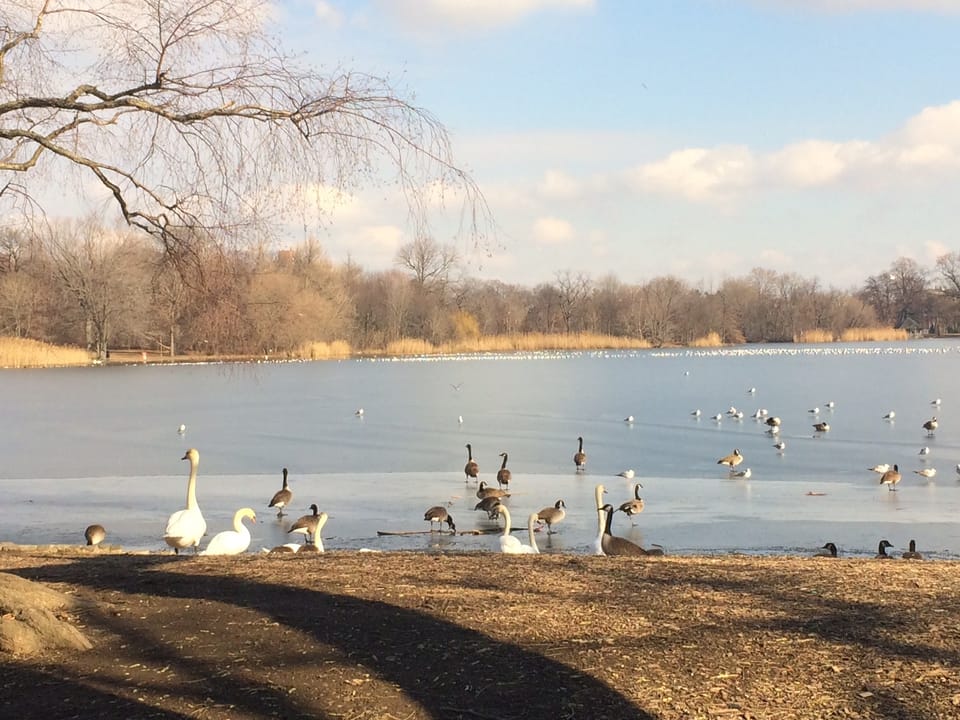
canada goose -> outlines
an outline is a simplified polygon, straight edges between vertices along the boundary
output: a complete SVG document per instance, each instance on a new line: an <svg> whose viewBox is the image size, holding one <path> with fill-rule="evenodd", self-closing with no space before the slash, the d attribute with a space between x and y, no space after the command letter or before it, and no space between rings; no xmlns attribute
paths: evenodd
<svg viewBox="0 0 960 720"><path fill-rule="evenodd" d="M647 555L647 551L640 546L624 538L613 536L611 531L612 519L614 511L612 505L607 504L603 506L602 511L606 513L604 531L601 540L601 547L605 555L610 556L624 555L633 556Z"/></svg>
<svg viewBox="0 0 960 720"><path fill-rule="evenodd" d="M581 472L585 470L587 456L583 449L583 438L578 436L578 444L579 442L578 450L573 457L577 472Z"/></svg>
<svg viewBox="0 0 960 720"><path fill-rule="evenodd" d="M922 560L923 558L922 554L916 551L916 542L913 538L909 542L909 549L902 553L902 558L910 560Z"/></svg>
<svg viewBox="0 0 960 720"><path fill-rule="evenodd" d="M776 416L766 417L765 423L769 426L772 427L779 427L781 424L781 419Z"/></svg>
<svg viewBox="0 0 960 720"><path fill-rule="evenodd" d="M901 480L901 475L897 464L894 464L893 468L883 473L879 481L881 485L884 484L888 485L888 490L892 491L896 490L896 486Z"/></svg>
<svg viewBox="0 0 960 720"><path fill-rule="evenodd" d="M548 529L548 534L554 533L552 527L556 524L560 523L566 516L565 504L562 499L558 499L553 507L547 507L542 509L536 514L538 521L545 523Z"/></svg>
<svg viewBox="0 0 960 720"><path fill-rule="evenodd" d="M524 545L518 538L511 536L511 517L508 508L501 504L498 508L498 512L504 515L505 521L504 531L499 540L501 552L508 554L539 554L539 550L535 539L534 530L537 514L531 514L528 519L528 530L530 545Z"/></svg>
<svg viewBox="0 0 960 720"><path fill-rule="evenodd" d="M740 471L732 471L731 473L732 477L738 478L749 479L752 475L752 471L749 467L745 469Z"/></svg>
<svg viewBox="0 0 960 720"><path fill-rule="evenodd" d="M781 440L780 439L777 443L773 444L773 447L780 452L784 451L786 447L786 445L785 441Z"/></svg>
<svg viewBox="0 0 960 720"><path fill-rule="evenodd" d="M938 426L938 418L935 416L929 420L923 423L922 427L927 430L927 436L933 436Z"/></svg>
<svg viewBox="0 0 960 720"><path fill-rule="evenodd" d="M717 464L726 465L731 469L739 465L744 460L743 456L738 449L734 449L733 453L718 459Z"/></svg>
<svg viewBox="0 0 960 720"><path fill-rule="evenodd" d="M276 546L266 551L270 554L285 554L296 553L301 547L301 545L296 543L287 543L282 545Z"/></svg>
<svg viewBox="0 0 960 720"><path fill-rule="evenodd" d="M821 433L830 431L830 425L826 422L818 422L813 425L814 430Z"/></svg>
<svg viewBox="0 0 960 720"><path fill-rule="evenodd" d="M489 519L496 519L500 517L496 507L502 503L499 497L489 496L482 499L475 505L474 510L480 510L487 513Z"/></svg>
<svg viewBox="0 0 960 720"><path fill-rule="evenodd" d="M289 528L288 533L293 533L305 535L305 543L310 542L318 544L319 538L319 533L328 518L327 512L320 513L317 504L311 504L310 507L312 514L302 516L293 523Z"/></svg>
<svg viewBox="0 0 960 720"><path fill-rule="evenodd" d="M890 542L884 539L879 542L877 555L874 557L877 559L894 559L886 553L886 549L894 547Z"/></svg>
<svg viewBox="0 0 960 720"><path fill-rule="evenodd" d="M884 415L882 419L891 420L895 419L896 413L892 410L890 411Z"/></svg>
<svg viewBox="0 0 960 720"><path fill-rule="evenodd" d="M923 468L919 470L914 470L913 472L923 477L928 479L932 479L937 473L936 468L931 467L927 468Z"/></svg>
<svg viewBox="0 0 960 720"><path fill-rule="evenodd" d="M503 459L501 467L497 473L496 477L498 484L501 488L508 486L512 478L512 474L510 470L506 468L508 457L508 453L504 452L499 454Z"/></svg>
<svg viewBox="0 0 960 720"><path fill-rule="evenodd" d="M199 461L199 454L196 449L190 448L181 459L190 461L190 472L187 485L186 508L174 513L169 517L164 534L166 544L174 548L175 554L179 554L179 550L192 546L197 551L201 539L206 532L206 523L197 502L196 492L197 469Z"/></svg>
<svg viewBox="0 0 960 720"><path fill-rule="evenodd" d="M94 524L86 527L84 534L87 546L95 546L101 543L106 536L106 532L103 526L99 524Z"/></svg>
<svg viewBox="0 0 960 720"><path fill-rule="evenodd" d="M627 479L632 479L635 477L635 473L634 469L627 469L617 474L617 476Z"/></svg>
<svg viewBox="0 0 960 720"><path fill-rule="evenodd" d="M277 517L283 517L283 508L287 506L292 502L293 494L288 484L288 470L285 466L282 470L282 489L277 491L273 496L268 505L270 508L274 507L278 508Z"/></svg>
<svg viewBox="0 0 960 720"><path fill-rule="evenodd" d="M639 482L634 485L634 499L622 503L618 509L632 519L634 515L641 513L644 508L644 502L639 492L642 486Z"/></svg>
<svg viewBox="0 0 960 720"><path fill-rule="evenodd" d="M245 552L249 546L251 541L250 532L243 523L244 519L248 518L255 523L256 519L254 510L250 508L243 508L236 511L233 520L233 530L223 531L214 535L201 555L236 555Z"/></svg>
<svg viewBox="0 0 960 720"><path fill-rule="evenodd" d="M887 463L881 463L883 464L878 464L868 469L874 472L881 474L885 473L890 469L890 465Z"/></svg>
<svg viewBox="0 0 960 720"><path fill-rule="evenodd" d="M482 500L488 497L495 497L497 498L510 497L510 493L504 490L488 487L484 481L480 481L476 496Z"/></svg>
<svg viewBox="0 0 960 720"><path fill-rule="evenodd" d="M592 546L593 554L598 555L604 555L602 548L602 541L605 529L605 513L603 509L603 496L606 492L604 485L597 485L595 488L595 502L598 520L598 530L597 535Z"/></svg>
<svg viewBox="0 0 960 720"><path fill-rule="evenodd" d="M442 506L433 506L424 513L424 520L429 521L431 525L429 530L433 533L433 523L436 522L439 524L438 532L442 530L442 524L446 522L452 534L456 534L456 529L453 518L448 512L446 508Z"/></svg>
<svg viewBox="0 0 960 720"><path fill-rule="evenodd" d="M837 558L837 548L835 544L831 542L827 542L818 552L814 553L814 557L826 557Z"/></svg>
<svg viewBox="0 0 960 720"><path fill-rule="evenodd" d="M478 463L472 459L472 447L469 443L465 445L468 452L468 460L464 468L465 475L466 477L465 482L478 479L479 470Z"/></svg>

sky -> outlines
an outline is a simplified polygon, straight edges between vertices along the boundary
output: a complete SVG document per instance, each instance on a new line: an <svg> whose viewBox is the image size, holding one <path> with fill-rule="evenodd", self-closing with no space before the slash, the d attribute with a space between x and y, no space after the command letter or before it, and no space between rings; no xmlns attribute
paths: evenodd
<svg viewBox="0 0 960 720"><path fill-rule="evenodd" d="M826 285L849 290L904 256L931 268L939 255L960 250L960 51L960 0L277 0L277 30L285 46L323 67L346 67L392 78L448 128L456 161L478 182L496 219L496 242L476 248L467 239L439 235L434 239L455 244L475 277L532 286L569 271L635 283L670 274L707 289L759 267L818 279ZM370 271L391 268L397 248L412 238L399 206L358 197L318 237L335 262L351 258Z"/></svg>

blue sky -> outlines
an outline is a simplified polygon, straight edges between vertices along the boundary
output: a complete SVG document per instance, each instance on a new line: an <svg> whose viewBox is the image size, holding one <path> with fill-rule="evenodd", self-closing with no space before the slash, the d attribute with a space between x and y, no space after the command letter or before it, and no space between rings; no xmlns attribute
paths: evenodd
<svg viewBox="0 0 960 720"><path fill-rule="evenodd" d="M324 67L340 66L391 77L449 128L457 161L471 171L488 199L499 228L498 245L485 249L457 243L474 276L527 285L553 280L558 271L582 271L597 279L610 273L630 283L670 274L709 288L758 266L820 279L824 284L849 289L904 255L930 267L939 254L960 250L956 232L960 221L960 0L281 0L278 30L285 45ZM401 206L369 195L352 198L318 236L334 261L351 257L368 269L390 268L397 247L412 238Z"/></svg>

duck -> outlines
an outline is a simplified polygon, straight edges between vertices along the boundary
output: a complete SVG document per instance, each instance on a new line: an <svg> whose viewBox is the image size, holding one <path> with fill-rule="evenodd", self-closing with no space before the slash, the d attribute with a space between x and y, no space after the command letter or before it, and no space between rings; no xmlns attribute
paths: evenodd
<svg viewBox="0 0 960 720"><path fill-rule="evenodd" d="M894 547L888 540L884 539L879 542L877 555L874 557L877 559L894 559L886 553L886 549Z"/></svg>
<svg viewBox="0 0 960 720"><path fill-rule="evenodd" d="M187 450L181 459L190 461L190 472L187 485L186 508L174 513L169 517L164 534L164 541L174 549L175 554L179 554L180 550L191 546L197 552L201 538L206 534L206 523L196 499L196 492L197 470L199 462L199 453L197 449L192 448Z"/></svg>
<svg viewBox="0 0 960 720"><path fill-rule="evenodd" d="M717 464L726 465L731 469L742 463L744 458L738 448L730 454L721 458L717 462Z"/></svg>
<svg viewBox="0 0 960 720"><path fill-rule="evenodd" d="M634 499L622 503L618 509L632 519L634 515L641 513L644 509L644 502L639 492L642 487L641 483L635 483L634 488Z"/></svg>
<svg viewBox="0 0 960 720"><path fill-rule="evenodd" d="M87 546L95 546L100 544L106 537L106 532L104 527L99 524L94 524L89 526L85 529L84 534Z"/></svg>
<svg viewBox="0 0 960 720"><path fill-rule="evenodd" d="M511 517L508 508L502 504L498 508L498 512L504 515L505 523L504 530L499 540L501 552L508 554L539 554L539 550L536 542L534 525L537 519L537 513L532 513L528 519L528 532L530 544L525 546L518 538L511 536Z"/></svg>
<svg viewBox="0 0 960 720"><path fill-rule="evenodd" d="M922 554L916 551L916 542L913 538L909 542L909 550L902 552L902 558L910 560L922 560L923 558Z"/></svg>
<svg viewBox="0 0 960 720"><path fill-rule="evenodd" d="M819 422L812 425L816 432L824 433L830 431L830 425L826 422Z"/></svg>
<svg viewBox="0 0 960 720"><path fill-rule="evenodd" d="M892 491L896 490L896 485L901 481L902 477L897 464L894 464L893 468L883 473L879 481L881 485L884 484L888 485L888 490Z"/></svg>
<svg viewBox="0 0 960 720"><path fill-rule="evenodd" d="M322 548L322 544L320 538L320 532L329 517L326 512L320 513L317 504L311 504L310 507L312 514L302 516L295 521L287 532L305 535L305 544L312 543Z"/></svg>
<svg viewBox="0 0 960 720"><path fill-rule="evenodd" d="M285 466L282 470L282 488L275 493L269 503L268 508L276 507L278 509L277 518L284 516L283 509L291 503L293 496L292 490L289 488L288 479L288 470Z"/></svg>
<svg viewBox="0 0 960 720"><path fill-rule="evenodd" d="M222 531L212 537L205 550L199 554L204 555L236 555L244 553L250 545L251 537L249 530L243 523L244 518L256 523L256 516L254 510L250 508L241 508L236 511L233 518L233 530Z"/></svg>
<svg viewBox="0 0 960 720"><path fill-rule="evenodd" d="M887 463L880 463L882 464L877 464L867 470L869 470L881 474L881 475L885 473L890 470L890 465Z"/></svg>
<svg viewBox="0 0 960 720"><path fill-rule="evenodd" d="M583 472L585 469L587 457L586 453L583 450L583 436L578 437L578 451L574 454L573 459L577 472Z"/></svg>
<svg viewBox="0 0 960 720"><path fill-rule="evenodd" d="M496 477L499 487L503 488L503 487L508 486L512 478L512 472L506 467L508 459L508 455L505 451L499 454L503 459L501 467L498 471Z"/></svg>
<svg viewBox="0 0 960 720"><path fill-rule="evenodd" d="M484 511L488 514L488 518L492 520L500 517L496 507L502 503L499 497L489 496L482 499L474 506L474 510Z"/></svg>
<svg viewBox="0 0 960 720"><path fill-rule="evenodd" d="M828 542L823 545L821 549L814 554L814 557L825 557L836 558L838 555L837 546L832 542Z"/></svg>
<svg viewBox="0 0 960 720"><path fill-rule="evenodd" d="M468 460L464 467L465 477L465 482L478 479L479 469L478 463L473 459L472 452L472 445L468 442L465 447L468 451Z"/></svg>
<svg viewBox="0 0 960 720"><path fill-rule="evenodd" d="M538 521L546 524L548 529L548 534L554 534L553 526L563 521L566 516L565 504L562 499L558 499L554 505L550 507L546 507L540 510L536 515Z"/></svg>
<svg viewBox="0 0 960 720"><path fill-rule="evenodd" d="M627 479L633 479L635 476L635 469L628 469L624 470L617 474L617 476Z"/></svg>
<svg viewBox="0 0 960 720"><path fill-rule="evenodd" d="M497 498L510 497L510 493L504 490L488 487L484 481L480 481L476 494L477 497L482 500L488 497L495 497Z"/></svg>
<svg viewBox="0 0 960 720"><path fill-rule="evenodd" d="M446 522L452 534L456 534L456 527L453 519L445 507L441 506L433 506L424 513L424 520L430 522L430 532L433 532L433 522L438 523L440 527L438 531L442 530L442 524Z"/></svg>
<svg viewBox="0 0 960 720"><path fill-rule="evenodd" d="M603 534L601 538L601 546L604 555L611 556L627 555L628 556L645 556L648 554L646 550L640 546L624 538L612 535L611 527L614 510L613 506L609 504L605 504L601 509L605 514L605 524Z"/></svg>
<svg viewBox="0 0 960 720"><path fill-rule="evenodd" d="M928 436L933 436L938 426L938 418L935 416L923 423L922 427L926 430Z"/></svg>
<svg viewBox="0 0 960 720"><path fill-rule="evenodd" d="M914 470L913 472L923 477L928 479L932 479L937 473L936 468L931 467L927 468L923 468L919 470Z"/></svg>

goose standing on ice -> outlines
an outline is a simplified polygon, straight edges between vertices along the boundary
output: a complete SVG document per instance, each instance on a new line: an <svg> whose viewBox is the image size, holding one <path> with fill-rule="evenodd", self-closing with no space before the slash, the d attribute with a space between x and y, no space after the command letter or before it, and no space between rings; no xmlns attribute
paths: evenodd
<svg viewBox="0 0 960 720"><path fill-rule="evenodd" d="M456 527L453 519L444 506L433 506L424 513L424 520L430 522L430 532L434 532L433 527L434 522L439 524L438 532L442 530L443 523L446 522L452 534L456 534Z"/></svg>
<svg viewBox="0 0 960 720"><path fill-rule="evenodd" d="M465 477L465 482L478 479L479 470L478 463L472 458L472 445L468 443L465 448L468 450L468 460L464 467Z"/></svg>
<svg viewBox="0 0 960 720"><path fill-rule="evenodd" d="M502 503L499 497L489 496L482 499L475 505L474 510L486 512L488 516L488 519L494 520L499 518L499 513L496 507Z"/></svg>
<svg viewBox="0 0 960 720"><path fill-rule="evenodd" d="M536 543L534 526L537 516L535 513L530 515L528 519L528 532L530 544L525 546L518 538L511 536L511 517L508 508L502 504L498 508L498 512L504 515L505 521L504 531L499 540L501 552L508 554L539 554L539 550Z"/></svg>
<svg viewBox="0 0 960 720"><path fill-rule="evenodd" d="M492 497L498 498L510 497L510 493L504 490L487 486L485 481L480 481L476 495L480 500L484 500L485 498Z"/></svg>
<svg viewBox="0 0 960 720"><path fill-rule="evenodd" d="M536 515L538 521L546 524L548 529L548 535L557 532L552 529L554 525L559 524L566 517L565 502L559 498L553 506L541 509Z"/></svg>
<svg viewBox="0 0 960 720"><path fill-rule="evenodd" d="M622 503L618 509L632 519L634 515L641 513L644 509L644 502L639 491L643 486L639 483L635 483L634 488L634 499Z"/></svg>
<svg viewBox="0 0 960 720"><path fill-rule="evenodd" d="M922 427L927 431L927 436L929 437L934 435L936 430L938 426L938 418L935 416L923 423Z"/></svg>
<svg viewBox="0 0 960 720"><path fill-rule="evenodd" d="M512 472L506 467L508 459L508 455L505 451L499 454L503 459L501 467L498 471L496 478L499 486L501 488L508 486L512 478Z"/></svg>
<svg viewBox="0 0 960 720"><path fill-rule="evenodd" d="M278 509L277 518L284 516L283 508L289 505L292 501L293 495L292 491L289 487L288 480L288 470L285 466L282 470L282 488L274 494L268 505L269 509L275 507Z"/></svg>
<svg viewBox="0 0 960 720"><path fill-rule="evenodd" d="M106 538L106 532L103 526L99 524L94 524L86 527L84 534L87 546L95 546L101 543Z"/></svg>
<svg viewBox="0 0 960 720"><path fill-rule="evenodd" d="M888 490L892 491L896 491L896 485L901 481L902 477L897 464L894 464L893 468L883 473L879 481L881 485L885 484L888 486Z"/></svg>
<svg viewBox="0 0 960 720"><path fill-rule="evenodd" d="M256 518L254 510L250 508L243 508L236 511L233 520L233 530L224 531L216 534L212 537L205 550L199 554L204 555L235 555L244 553L249 547L251 540L250 532L243 523L244 518L256 523Z"/></svg>
<svg viewBox="0 0 960 720"><path fill-rule="evenodd" d="M311 543L317 547L322 553L322 541L320 537L320 533L328 518L327 512L320 513L317 504L311 504L310 507L312 514L302 516L292 524L287 533L301 534L305 536L305 544Z"/></svg>
<svg viewBox="0 0 960 720"><path fill-rule="evenodd" d="M193 546L197 550L201 539L206 532L206 522L197 502L196 494L197 469L199 461L199 454L196 449L190 448L181 459L190 461L190 472L187 485L186 508L174 513L169 517L164 534L164 540L169 546L173 547L176 554L182 549Z"/></svg>
<svg viewBox="0 0 960 720"><path fill-rule="evenodd" d="M583 449L583 439L582 436L578 438L578 450L573 457L577 472L581 472L585 470L587 456Z"/></svg>
<svg viewBox="0 0 960 720"><path fill-rule="evenodd" d="M717 464L726 465L731 470L743 462L743 456L739 449L734 449L733 453L718 459Z"/></svg>

